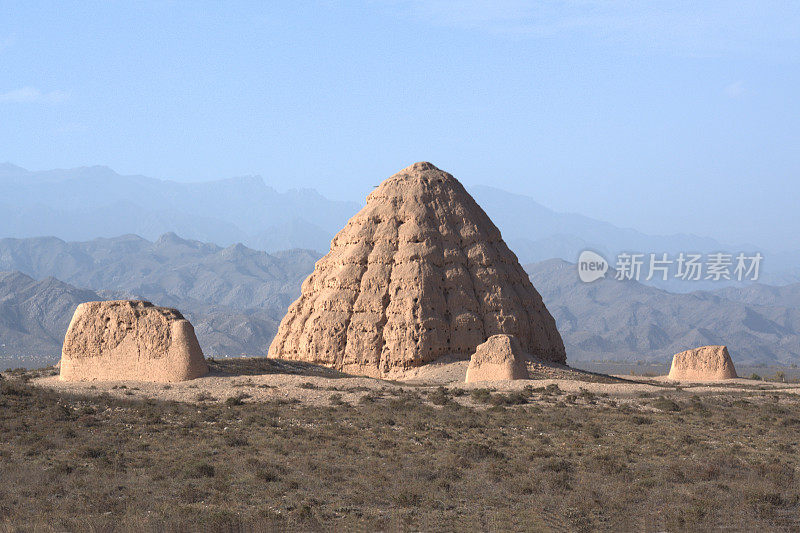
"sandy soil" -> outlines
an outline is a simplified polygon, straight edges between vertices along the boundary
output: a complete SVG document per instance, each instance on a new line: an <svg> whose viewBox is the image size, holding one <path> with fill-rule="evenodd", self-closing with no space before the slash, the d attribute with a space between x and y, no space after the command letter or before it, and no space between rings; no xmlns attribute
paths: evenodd
<svg viewBox="0 0 800 533"><path fill-rule="evenodd" d="M408 372L402 380L385 380L345 375L331 369L298 362L250 358L212 361L210 375L193 380L169 384L129 381L103 381L61 382L56 374L33 379L38 385L64 391L132 398L152 398L184 402L223 402L232 397L241 397L245 402L290 401L313 405L329 405L333 394L339 394L343 402L356 403L367 394L401 394L406 391L426 392L441 386L451 389L489 388L500 392L520 391L529 385L538 389L555 383L564 394L590 393L620 400L633 399L644 394L655 395L679 391L698 393L742 392L761 393L787 392L800 394L800 385L763 382L741 379L699 383L670 381L665 378L633 378L629 376L609 376L576 370L560 365L530 365L532 380L498 381L467 384L463 382L467 366L467 361L445 360ZM468 394L458 401L470 403Z"/></svg>

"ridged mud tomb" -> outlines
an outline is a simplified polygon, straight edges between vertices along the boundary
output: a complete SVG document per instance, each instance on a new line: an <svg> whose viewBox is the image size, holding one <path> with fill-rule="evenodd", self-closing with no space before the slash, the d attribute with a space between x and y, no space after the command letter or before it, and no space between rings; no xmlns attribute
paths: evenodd
<svg viewBox="0 0 800 533"><path fill-rule="evenodd" d="M465 379L466 383L485 381L530 379L525 360L525 356L516 338L509 335L493 335L484 343L478 346L475 353L471 356Z"/></svg>
<svg viewBox="0 0 800 533"><path fill-rule="evenodd" d="M544 360L565 363L565 349L553 319L517 259L504 242L499 231L462 185L451 175L426 162L414 164L386 180L368 196L366 204L333 239L330 252L316 263L315 270L303 283L300 297L290 306L269 349L269 357L300 360L330 366L346 372L381 377L425 364L450 353L468 359L478 346L495 334L516 335L524 352Z"/></svg>
<svg viewBox="0 0 800 533"><path fill-rule="evenodd" d="M60 365L60 379L71 381L104 380L130 380L168 382L188 380L205 375L209 370L191 324L175 309L154 306L151 302L130 300L88 302L79 305L74 314L65 337Z"/></svg>
<svg viewBox="0 0 800 533"><path fill-rule="evenodd" d="M681 380L716 380L737 378L737 374L732 360L726 346L718 345L710 345L684 351L674 355L668 379Z"/></svg>

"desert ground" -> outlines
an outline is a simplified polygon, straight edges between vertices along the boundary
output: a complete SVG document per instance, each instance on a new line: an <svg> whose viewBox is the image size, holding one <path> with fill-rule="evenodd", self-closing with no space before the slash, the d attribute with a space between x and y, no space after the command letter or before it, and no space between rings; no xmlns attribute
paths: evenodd
<svg viewBox="0 0 800 533"><path fill-rule="evenodd" d="M4 530L230 530L521 530L564 531L617 530L667 531L716 529L786 531L800 528L800 488L797 456L800 443L800 384L737 379L706 383L672 382L662 378L601 375L549 364L528 364L532 379L464 384L466 361L447 361L425 367L401 381L356 377L301 362L253 358L210 360L211 374L195 380L170 384L135 382L59 382L55 369L2 373L0 464L0 526Z"/></svg>

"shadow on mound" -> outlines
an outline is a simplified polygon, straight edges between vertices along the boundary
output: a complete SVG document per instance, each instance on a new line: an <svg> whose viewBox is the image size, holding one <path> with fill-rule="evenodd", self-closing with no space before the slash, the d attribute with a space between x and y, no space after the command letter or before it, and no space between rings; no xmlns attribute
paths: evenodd
<svg viewBox="0 0 800 533"><path fill-rule="evenodd" d="M575 368L562 364L538 360L539 359L529 359L526 363L531 380L552 379L561 379L597 383L639 383L639 382L604 374Z"/></svg>
<svg viewBox="0 0 800 533"><path fill-rule="evenodd" d="M211 371L208 376L236 376L280 374L311 376L333 379L364 377L341 372L335 369L307 362L259 357L240 357L242 358L205 359ZM533 359L528 359L526 363L531 380L561 379L594 383L640 383L642 382L574 368L566 365ZM443 357L417 370L422 370L424 374L406 379L383 379L385 381L408 386L424 382L437 383L441 382L458 383L463 381L461 374L466 371L467 361L462 358ZM449 372L441 373L438 369L462 365L455 378ZM662 382L657 385L663 386Z"/></svg>
<svg viewBox="0 0 800 533"><path fill-rule="evenodd" d="M211 376L257 375L276 374L290 374L321 377L333 379L354 377L334 369L305 362L276 359L271 359L263 357L241 357L243 358L206 359Z"/></svg>

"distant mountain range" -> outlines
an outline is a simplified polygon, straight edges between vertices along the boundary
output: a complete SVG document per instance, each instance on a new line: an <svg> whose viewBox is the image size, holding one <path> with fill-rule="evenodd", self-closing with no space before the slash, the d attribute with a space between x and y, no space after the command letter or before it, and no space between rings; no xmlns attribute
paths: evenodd
<svg viewBox="0 0 800 533"><path fill-rule="evenodd" d="M257 176L193 183L176 182L139 176L123 176L104 166L32 172L10 164L0 164L0 213L0 236L20 238L54 236L70 242L133 233L151 241L168 232L174 232L185 238L214 243L224 247L237 243L268 252L297 248L327 252L332 237L361 206L362 202L331 201L312 190L302 189L278 192ZM472 186L469 191L501 230L509 245L524 264L554 258L575 261L582 250L591 249L602 253L612 264L620 251L651 253L758 251L755 245L721 243L713 239L684 234L663 236L649 235L576 214L559 213L546 208L531 198L484 186ZM800 282L800 251L765 254L762 282L777 284ZM720 285L655 282L651 283L675 291L715 288Z"/></svg>
<svg viewBox="0 0 800 533"><path fill-rule="evenodd" d="M66 242L56 238L0 239L0 271L18 270L37 279L51 276L75 286L98 290L110 290L117 294L146 297L161 305L182 307L191 310L236 309L284 309L299 292L299 285L321 255L310 250L291 250L270 254L237 244L224 248L213 244L184 239L168 232L153 242L134 235L127 235L109 239L101 238L84 242Z"/></svg>
<svg viewBox="0 0 800 533"><path fill-rule="evenodd" d="M177 307L192 321L206 355L264 355L289 304L299 293L301 281L310 273L319 254L304 249L269 254L235 244L226 248L166 234L153 242L134 236L69 243L56 238L0 239L0 271L14 271L0 274L0 366L11 356L42 354L48 363L57 360L64 333L76 305L83 301L114 298L145 298L156 304ZM531 264L525 267L556 321L567 348L568 360L614 360L666 362L677 351L706 344L727 344L736 363L800 363L800 284L777 287L758 285L679 295L631 281L619 282L610 277L590 283L579 282L575 265L558 259Z"/></svg>
<svg viewBox="0 0 800 533"><path fill-rule="evenodd" d="M589 249L600 253L613 265L619 252L666 254L673 258L680 252L709 254L722 251L729 254L762 252L764 258L759 279L761 283L780 285L800 282L800 250L774 253L759 249L757 245L742 243L722 243L712 238L688 234L650 235L628 228L621 228L606 222L576 214L558 213L543 206L531 198L484 186L472 186L469 191L503 233L504 238L523 264L532 263L554 258L575 262L581 251ZM665 281L656 278L648 282L644 283L675 292L688 292L702 289L713 290L725 285L746 285L742 283L705 281L689 282L672 279Z"/></svg>
<svg viewBox="0 0 800 533"><path fill-rule="evenodd" d="M147 299L158 305L179 308L192 322L206 354L255 355L264 354L288 306L299 294L301 282L312 269L319 254L306 250L292 250L270 254L250 249L240 244L223 248L216 245L182 239L170 232L153 242L131 235L108 239L68 243L56 238L0 239L0 271L17 271L5 275L1 282L4 307L0 307L0 323L7 318L8 328L0 331L0 354L48 353L57 355L71 315L79 302L100 299L134 298ZM50 309L51 294L62 294L63 304ZM37 299L37 293L45 294L47 298ZM29 298L23 304L19 295ZM36 283L31 278L48 280ZM33 336L42 339L34 343Z"/></svg>
<svg viewBox="0 0 800 533"><path fill-rule="evenodd" d="M54 356L59 353L64 334L72 314L79 303L103 298L93 291L77 288L50 277L38 281L20 272L0 272L0 354L28 356L48 354Z"/></svg>
<svg viewBox="0 0 800 533"><path fill-rule="evenodd" d="M132 233L152 240L171 230L185 237L227 246L239 242L261 250L301 248L327 250L332 236L360 207L354 203L328 200L312 190L302 189L279 192L265 184L261 177L243 177L208 182L184 183L138 176L123 176L103 166L34 172L6 163L0 165L0 213L0 236L13 237L53 236L72 241Z"/></svg>
<svg viewBox="0 0 800 533"><path fill-rule="evenodd" d="M721 289L713 292L699 291L685 294L673 293L632 281L616 281L612 275L591 283L584 283L578 279L576 265L556 258L527 266L526 270L555 318L567 348L568 360L633 360L668 362L673 354L690 348L712 344L727 344L735 363L800 363L800 284L781 287L759 285Z"/></svg>

